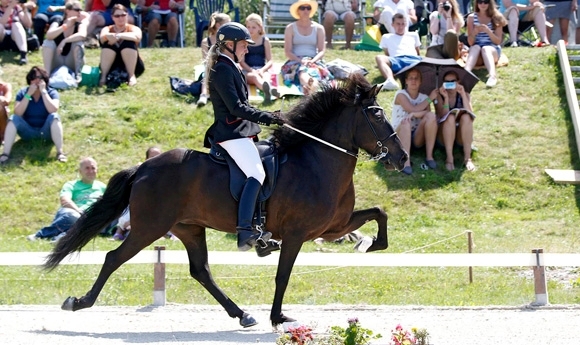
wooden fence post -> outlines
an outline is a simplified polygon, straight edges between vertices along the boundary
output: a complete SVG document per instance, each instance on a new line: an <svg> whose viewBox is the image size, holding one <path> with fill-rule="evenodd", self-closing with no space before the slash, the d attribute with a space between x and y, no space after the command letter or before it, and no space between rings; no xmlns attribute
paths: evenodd
<svg viewBox="0 0 580 345"><path fill-rule="evenodd" d="M468 253L472 253L473 248L473 244L472 231L467 231L468 245ZM470 284L473 283L473 271L472 266L469 266L468 270L469 272L469 282Z"/></svg>
<svg viewBox="0 0 580 345"><path fill-rule="evenodd" d="M536 255L536 266L533 267L534 278L535 294L535 301L532 305L545 305L549 304L548 300L548 296L547 285L545 275L545 268L540 261L541 261L541 254L543 253L543 249L535 249L531 251Z"/></svg>
<svg viewBox="0 0 580 345"><path fill-rule="evenodd" d="M153 305L158 306L165 306L166 302L166 298L165 279L166 278L165 271L165 264L163 259L162 261L162 252L167 248L164 246L155 246L155 250L157 254L157 261L154 265L154 282L153 301Z"/></svg>

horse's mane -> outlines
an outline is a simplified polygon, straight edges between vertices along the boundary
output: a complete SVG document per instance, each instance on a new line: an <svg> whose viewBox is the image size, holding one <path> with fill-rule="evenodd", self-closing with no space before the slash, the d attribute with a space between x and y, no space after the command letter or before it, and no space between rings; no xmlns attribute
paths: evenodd
<svg viewBox="0 0 580 345"><path fill-rule="evenodd" d="M327 121L334 117L339 115L347 106L352 106L361 103L361 94L367 94L372 87L362 74L354 73L348 79L340 81L336 87L325 84L321 87L321 90L308 97L303 98L299 103L283 115L286 121L292 126L315 136L322 130ZM278 148L281 152L290 150L294 147L301 145L307 138L307 137L283 126L273 131L273 136L278 145Z"/></svg>

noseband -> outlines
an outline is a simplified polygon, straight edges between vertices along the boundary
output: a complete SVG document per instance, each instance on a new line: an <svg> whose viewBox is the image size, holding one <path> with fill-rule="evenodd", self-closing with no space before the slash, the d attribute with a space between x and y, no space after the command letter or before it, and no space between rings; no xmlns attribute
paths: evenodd
<svg viewBox="0 0 580 345"><path fill-rule="evenodd" d="M392 139L397 135L395 131L386 138L381 140L373 126L367 113L367 110L372 109L378 109L384 113L383 107L373 105L363 108L362 110L366 120L376 140L376 147L373 153L378 151L378 153L371 156L369 160L378 161L382 159L387 156L389 151L387 145L386 147L385 142Z"/></svg>

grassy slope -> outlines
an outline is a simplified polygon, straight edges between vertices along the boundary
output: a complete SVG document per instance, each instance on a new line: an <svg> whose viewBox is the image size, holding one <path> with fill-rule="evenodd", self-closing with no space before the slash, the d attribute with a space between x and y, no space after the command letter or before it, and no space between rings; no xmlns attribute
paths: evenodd
<svg viewBox="0 0 580 345"><path fill-rule="evenodd" d="M510 65L499 69L500 84L488 91L481 82L472 93L477 119L475 123L475 163L479 170L473 173L416 170L412 177L385 171L375 163L361 160L356 171L357 208L381 205L389 214L390 253L403 252L426 246L418 252L466 252L465 235L448 239L467 230L473 230L477 252L528 252L533 248L543 248L547 252L578 252L580 239L577 186L554 184L544 172L545 168L580 169L571 120L567 108L555 52L553 48L533 49L506 49ZM179 147L201 148L204 131L212 121L211 107L200 109L171 94L167 76L191 77L194 64L201 62L199 48L169 50L142 50L147 70L135 88L108 93L86 88L61 92L61 110L65 131L65 149L71 159L64 165L54 161L55 148L38 143L16 143L13 152L13 164L0 169L0 216L3 226L0 232L0 251L49 251L52 245L43 241L31 243L23 238L49 222L57 208L57 193L63 182L74 177L77 160L84 155L91 155L99 161L100 177L104 182L116 171L142 160L147 146L158 144L164 149ZM475 284L466 284L466 270L452 268L430 269L336 269L317 274L310 268L296 268L286 298L288 303L414 303L447 305L516 304L529 302L534 296L531 281L519 277L519 269L476 269ZM1 303L59 303L67 293L87 291L100 267L64 267L49 275L29 268L0 268L1 275L12 279L3 281ZM273 291L274 268L218 267L212 268L219 284L237 301L243 304L256 303L255 296L270 296ZM98 302L106 304L146 304L150 302L151 267L124 266L111 279ZM205 291L187 278L187 268L180 266L168 267L168 297L170 301L185 303L215 303ZM327 60L339 57L367 66L371 82L383 81L374 64L374 52L344 52L336 50L328 52ZM16 90L22 86L29 67L19 67L11 54L2 53L3 79L11 82ZM549 287L552 303L580 303L578 287L570 289L552 280ZM234 238L209 230L208 239L210 250L234 250ZM105 239L98 239L85 248L102 250L114 248L115 244ZM378 101L389 115L393 93L382 92ZM87 52L87 64L98 65L98 51ZM288 108L295 100L277 102L266 109ZM348 252L351 246L327 244L325 249ZM374 234L376 225L369 223L362 228L363 233ZM161 240L171 249L182 249L181 243ZM41 64L40 53L30 56L31 64ZM283 49L275 48L275 60L283 61ZM416 167L423 159L421 153L415 153L413 159ZM443 152L437 152L435 158L443 166ZM303 251L316 250L316 245L307 243ZM485 71L476 72L485 81Z"/></svg>

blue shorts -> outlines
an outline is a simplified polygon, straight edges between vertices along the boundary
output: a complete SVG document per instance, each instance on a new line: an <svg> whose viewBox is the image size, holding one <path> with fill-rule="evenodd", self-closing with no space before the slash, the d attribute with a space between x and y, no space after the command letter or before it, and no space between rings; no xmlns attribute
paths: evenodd
<svg viewBox="0 0 580 345"><path fill-rule="evenodd" d="M56 113L51 113L47 118L45 122L41 128L32 127L20 116L13 115L9 118L14 124L16 128L18 134L23 140L40 139L51 140L51 133L50 128L53 120L60 120L60 116Z"/></svg>
<svg viewBox="0 0 580 345"><path fill-rule="evenodd" d="M395 57L388 56L389 61L391 65L391 69L395 74L399 72L401 70L407 67L415 64L421 61L421 57L420 56L408 55L403 55L399 56L395 56Z"/></svg>
<svg viewBox="0 0 580 345"><path fill-rule="evenodd" d="M111 10L108 9L108 10L100 12L103 17L105 21L105 26L109 26L114 24L111 13ZM131 8L127 8L128 15L133 18L133 23L134 21L134 16L133 12Z"/></svg>
<svg viewBox="0 0 580 345"><path fill-rule="evenodd" d="M177 18L177 14L175 12L171 12L166 14L162 14L151 11L146 14L144 22L149 23L155 19L159 22L160 25L168 25L169 22L171 18Z"/></svg>

